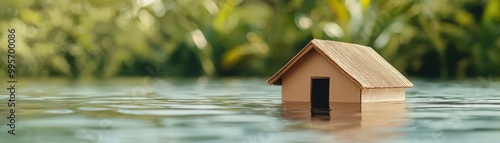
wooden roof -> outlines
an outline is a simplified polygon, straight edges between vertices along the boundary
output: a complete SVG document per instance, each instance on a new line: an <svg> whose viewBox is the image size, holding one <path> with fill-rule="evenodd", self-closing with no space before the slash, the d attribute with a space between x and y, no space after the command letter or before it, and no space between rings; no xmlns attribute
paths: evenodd
<svg viewBox="0 0 500 143"><path fill-rule="evenodd" d="M372 48L360 45L333 41L314 39L283 67L268 80L268 84L273 85L281 85L281 76L300 59L311 50L314 49L332 63L332 65L338 68L359 86L362 88L404 88L413 87L413 85L410 81L391 65L375 51Z"/></svg>

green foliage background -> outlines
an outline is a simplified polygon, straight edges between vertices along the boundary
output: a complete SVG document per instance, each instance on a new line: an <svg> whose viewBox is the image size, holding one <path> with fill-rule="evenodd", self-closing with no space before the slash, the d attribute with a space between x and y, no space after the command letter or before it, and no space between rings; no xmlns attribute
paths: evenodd
<svg viewBox="0 0 500 143"><path fill-rule="evenodd" d="M58 76L70 78L83 78L90 77L107 78L115 76L138 76L156 74L167 76L269 76L280 68L313 38L337 40L371 46L399 70L408 75L431 77L463 77L481 75L500 75L500 0L339 0L145 0L17 0L0 2L0 36L3 42L0 50L2 57L6 57L7 49L7 29L15 27L17 36L17 75L31 77ZM2 58L0 74L6 75L6 58Z"/></svg>

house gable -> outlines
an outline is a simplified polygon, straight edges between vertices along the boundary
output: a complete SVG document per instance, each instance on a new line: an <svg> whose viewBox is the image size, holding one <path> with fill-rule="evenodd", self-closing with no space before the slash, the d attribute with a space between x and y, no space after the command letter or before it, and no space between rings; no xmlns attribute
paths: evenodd
<svg viewBox="0 0 500 143"><path fill-rule="evenodd" d="M282 76L282 93L283 95L282 100L286 102L292 102L296 101L299 102L310 101L311 88L311 77L315 76L326 77L330 77L330 92L329 96L330 102L360 102L361 88L343 72L329 61L326 57L322 55L314 48L309 48L309 50L303 52L300 59L295 62L292 66L288 67L289 68Z"/></svg>

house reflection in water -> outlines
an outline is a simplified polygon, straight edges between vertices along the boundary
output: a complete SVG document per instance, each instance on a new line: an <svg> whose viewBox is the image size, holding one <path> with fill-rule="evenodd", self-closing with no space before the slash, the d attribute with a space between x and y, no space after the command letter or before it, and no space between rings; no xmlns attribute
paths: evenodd
<svg viewBox="0 0 500 143"><path fill-rule="evenodd" d="M291 120L300 120L306 122L307 127L324 131L332 135L341 142L381 142L402 136L397 129L403 127L406 123L406 119L404 115L405 111L405 102L393 102L361 103L330 103L330 110L311 110L311 106L309 102L301 103L296 102L294 103L282 103L282 117Z"/></svg>

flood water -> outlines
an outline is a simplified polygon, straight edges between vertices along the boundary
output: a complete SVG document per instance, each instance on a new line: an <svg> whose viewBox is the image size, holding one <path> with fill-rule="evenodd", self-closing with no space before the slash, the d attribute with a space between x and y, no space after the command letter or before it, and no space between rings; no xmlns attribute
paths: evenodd
<svg viewBox="0 0 500 143"><path fill-rule="evenodd" d="M307 104L295 103L281 103L281 86L267 86L265 79L222 79L218 80L196 79L168 79L134 78L99 81L31 80L20 80L17 84L16 111L16 136L8 134L7 118L8 113L6 89L0 96L0 117L0 143L135 143L139 142L152 143L183 143L196 142L217 143L256 142L274 143L287 142L293 143L310 142L478 142L500 142L500 83L492 81L487 78L478 78L462 81L448 81L411 79L415 87L407 90L406 103L384 103L356 105L350 104L334 105L329 113L312 116Z"/></svg>

